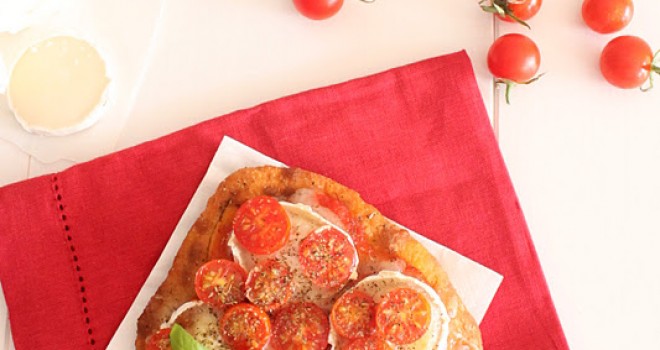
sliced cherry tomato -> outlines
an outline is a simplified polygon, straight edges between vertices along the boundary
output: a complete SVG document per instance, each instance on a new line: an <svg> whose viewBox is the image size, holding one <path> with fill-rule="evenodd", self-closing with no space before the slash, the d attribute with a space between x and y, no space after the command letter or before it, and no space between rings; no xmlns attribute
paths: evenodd
<svg viewBox="0 0 660 350"><path fill-rule="evenodd" d="M224 314L220 322L220 328L223 339L233 350L252 350L263 349L270 339L271 333L271 324L270 319L267 313L255 305L245 303L241 303L231 307Z"/></svg>
<svg viewBox="0 0 660 350"><path fill-rule="evenodd" d="M660 74L660 69L653 64L654 59L652 50L644 40L635 36L620 36L609 42L603 50L600 59L600 69L602 74L608 82L617 87L626 89L640 87L644 82L648 80L652 71Z"/></svg>
<svg viewBox="0 0 660 350"><path fill-rule="evenodd" d="M198 270L195 277L195 290L199 299L215 307L219 307L240 302L245 299L245 281L248 275L241 266L234 262L227 260L212 260L201 266Z"/></svg>
<svg viewBox="0 0 660 350"><path fill-rule="evenodd" d="M390 350L393 348L383 339L379 335L374 335L369 337L356 339L349 343L346 350Z"/></svg>
<svg viewBox="0 0 660 350"><path fill-rule="evenodd" d="M502 36L493 42L488 52L488 66L491 73L498 79L498 83L506 84L506 100L509 104L509 94L511 86L515 84L528 84L539 78L535 76L538 71L540 64L540 53L538 48L532 40L521 34L514 33Z"/></svg>
<svg viewBox="0 0 660 350"><path fill-rule="evenodd" d="M278 308L287 302L291 297L293 290L292 282L293 278L292 274L288 266L283 262L273 259L268 259L260 262L249 272L246 283L246 295L249 300L256 305L263 308L268 311L272 311Z"/></svg>
<svg viewBox="0 0 660 350"><path fill-rule="evenodd" d="M325 350L327 346L329 327L328 318L324 311L318 306L312 303L304 302L306 303L291 303L286 305L276 313L273 325L273 336L271 340L272 347L276 350L303 349L308 350Z"/></svg>
<svg viewBox="0 0 660 350"><path fill-rule="evenodd" d="M293 2L298 11L305 16L311 19L317 20L321 20L326 19L334 15L339 11L343 4L343 0L293 0Z"/></svg>
<svg viewBox="0 0 660 350"><path fill-rule="evenodd" d="M356 261L356 250L346 236L336 229L329 226L324 226L312 232L301 241L299 248L299 259L303 272L315 285L326 288L334 288L343 286L348 280L351 274Z"/></svg>
<svg viewBox="0 0 660 350"><path fill-rule="evenodd" d="M164 328L159 330L150 336L146 340L146 350L172 350L169 336L171 332L171 328Z"/></svg>
<svg viewBox="0 0 660 350"><path fill-rule="evenodd" d="M410 288L403 287L394 289L388 292L377 306L376 317L376 322L378 330L386 340L398 345L403 345L412 343L424 335L429 326L431 318L431 310L430 305L425 296L415 290Z"/></svg>
<svg viewBox="0 0 660 350"><path fill-rule="evenodd" d="M337 199L325 193L321 192L315 192L314 194L317 201L319 205L328 209L334 213L339 218L344 229L348 231L351 229L354 224L354 220L347 206Z"/></svg>
<svg viewBox="0 0 660 350"><path fill-rule="evenodd" d="M272 253L283 247L289 239L290 231L290 221L287 214L282 206L275 198L267 196L259 196L251 199L242 204L238 210L233 222L233 229L237 239L241 245L251 252L255 254L263 255Z"/></svg>
<svg viewBox="0 0 660 350"><path fill-rule="evenodd" d="M342 228L350 234L354 242L357 250L367 255L371 250L366 238L364 230L362 226L355 216L352 215L348 207L339 200L323 192L316 192L315 195L319 205L326 208L334 213L340 219Z"/></svg>
<svg viewBox="0 0 660 350"><path fill-rule="evenodd" d="M372 296L366 293L359 291L350 291L340 297L333 306L330 317L333 327L340 336L351 339L366 337L374 332L375 328L375 310L376 306Z"/></svg>
<svg viewBox="0 0 660 350"><path fill-rule="evenodd" d="M489 5L482 5L482 9L487 12L493 13L502 20L510 22L518 22L529 28L529 25L525 22L535 16L539 11L542 4L542 0L491 0Z"/></svg>
<svg viewBox="0 0 660 350"><path fill-rule="evenodd" d="M633 0L584 0L582 7L582 17L585 23L594 31L605 34L615 32L620 30L627 26L632 19L634 11Z"/></svg>

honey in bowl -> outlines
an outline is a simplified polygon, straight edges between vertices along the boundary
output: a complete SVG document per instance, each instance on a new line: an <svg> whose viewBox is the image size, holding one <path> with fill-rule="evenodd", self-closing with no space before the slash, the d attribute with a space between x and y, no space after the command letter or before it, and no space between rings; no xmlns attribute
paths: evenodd
<svg viewBox="0 0 660 350"><path fill-rule="evenodd" d="M20 124L27 130L38 134L65 135L88 128L98 120L110 81L108 77L106 64L100 54L89 42L69 36L55 36L36 43L23 52L14 65L10 74L7 93L10 107Z"/></svg>

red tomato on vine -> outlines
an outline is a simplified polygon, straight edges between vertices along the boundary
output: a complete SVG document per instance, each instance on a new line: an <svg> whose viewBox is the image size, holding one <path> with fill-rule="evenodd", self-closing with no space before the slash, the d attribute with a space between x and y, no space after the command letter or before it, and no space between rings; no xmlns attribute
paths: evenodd
<svg viewBox="0 0 660 350"><path fill-rule="evenodd" d="M341 8L345 0L293 0L294 5L299 12L306 17L315 20L323 20L334 16ZM365 3L370 3L375 2L375 0L359 0Z"/></svg>
<svg viewBox="0 0 660 350"><path fill-rule="evenodd" d="M490 5L481 5L482 9L487 12L492 13L502 20L510 22L517 22L529 28L531 27L525 22L535 16L539 11L542 4L542 0L490 0ZM482 4L489 0L483 0L479 3Z"/></svg>
<svg viewBox="0 0 660 350"><path fill-rule="evenodd" d="M341 8L343 4L343 0L293 0L293 2L298 11L306 17L316 20L321 20L326 19L336 14Z"/></svg>
<svg viewBox="0 0 660 350"><path fill-rule="evenodd" d="M627 26L633 17L634 9L633 0L584 0L582 8L582 17L585 23L594 31L605 34L618 31Z"/></svg>
<svg viewBox="0 0 660 350"><path fill-rule="evenodd" d="M600 69L602 74L609 83L619 88L628 89L640 87L647 81L649 81L649 87L641 89L645 91L649 89L653 86L653 73L660 73L660 67L656 63L660 51L654 55L649 45L641 38L634 36L621 36L612 40L606 45L601 54L600 61Z"/></svg>
<svg viewBox="0 0 660 350"><path fill-rule="evenodd" d="M513 85L520 84L529 84L537 80L540 76L535 76L539 70L540 62L540 52L536 44L529 38L521 34L512 33L502 36L493 42L488 52L488 66L491 73L497 78L496 82L502 84L506 84L506 102L509 103L509 97L510 89Z"/></svg>

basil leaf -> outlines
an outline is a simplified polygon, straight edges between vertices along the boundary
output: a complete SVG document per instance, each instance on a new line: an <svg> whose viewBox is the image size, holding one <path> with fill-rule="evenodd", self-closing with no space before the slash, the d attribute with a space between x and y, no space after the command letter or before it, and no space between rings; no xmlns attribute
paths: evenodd
<svg viewBox="0 0 660 350"><path fill-rule="evenodd" d="M170 335L170 339L172 350L207 350L205 347L195 340L193 336L187 332L184 328L177 324L173 325Z"/></svg>

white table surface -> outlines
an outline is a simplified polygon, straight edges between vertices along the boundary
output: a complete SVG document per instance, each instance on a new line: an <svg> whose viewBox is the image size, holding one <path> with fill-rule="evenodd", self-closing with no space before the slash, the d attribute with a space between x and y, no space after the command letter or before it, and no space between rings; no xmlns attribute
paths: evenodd
<svg viewBox="0 0 660 350"><path fill-rule="evenodd" d="M441 54L466 49L473 62L478 82L529 226L571 349L657 349L660 330L660 254L655 254L660 246L660 136L660 87L648 93L618 90L608 85L598 73L598 57L603 46L616 35L600 35L590 32L580 21L581 0L547 0L538 16L530 21L533 30L494 20L479 10L476 1L406 0L379 0L369 6L357 0L348 0L337 17L318 23L297 15L290 0L202 0L198 1L164 0L166 5L151 62L147 65L142 86L115 150L143 142L218 115L300 91L335 83ZM501 92L494 88L485 63L488 47L496 35L513 31L525 33L534 39L542 51L542 70L548 74L535 84L514 89L511 106L504 104ZM66 168L75 162L64 160L44 165L9 142L0 140L0 186ZM660 48L660 35L656 23L660 3L656 0L637 0L635 18L621 34L636 34L646 39L655 49ZM9 332L0 327L0 348L9 340ZM0 305L0 326L4 323L4 305ZM102 155L90 148L88 159Z"/></svg>

